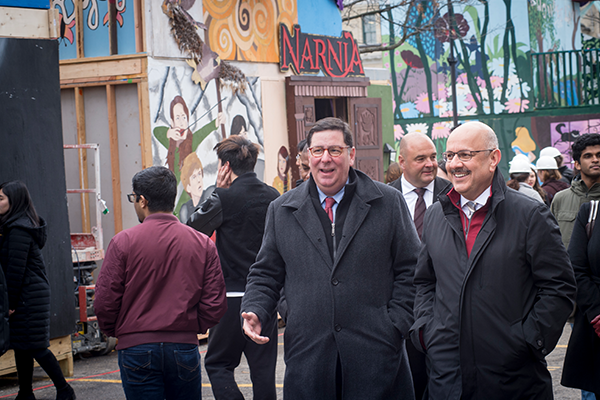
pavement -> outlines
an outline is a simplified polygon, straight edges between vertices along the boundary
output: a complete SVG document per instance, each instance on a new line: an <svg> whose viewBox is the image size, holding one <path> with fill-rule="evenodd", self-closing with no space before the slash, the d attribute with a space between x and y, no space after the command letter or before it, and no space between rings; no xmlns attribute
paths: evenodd
<svg viewBox="0 0 600 400"><path fill-rule="evenodd" d="M114 350L110 355L95 357L82 357L76 356L74 363L74 376L67 379L76 391L78 400L125 400L118 369L117 354ZM567 323L555 351L547 356L548 368L552 374L555 399L560 400L581 400L581 391L560 386L563 361L571 329ZM54 400L56 395L54 387L41 368L36 368L34 372L34 392L37 400ZM236 379L240 388L246 399L252 399L252 391L248 365L242 356L242 361L236 372ZM14 399L18 391L16 374L0 377L0 399ZM283 379L285 368L283 360L283 334L285 327L279 330L279 348L276 380L278 399L283 399ZM203 367L202 372L202 380L203 384L202 395L203 400L214 399L206 373ZM205 353L207 346L205 341L198 347L202 357Z"/></svg>

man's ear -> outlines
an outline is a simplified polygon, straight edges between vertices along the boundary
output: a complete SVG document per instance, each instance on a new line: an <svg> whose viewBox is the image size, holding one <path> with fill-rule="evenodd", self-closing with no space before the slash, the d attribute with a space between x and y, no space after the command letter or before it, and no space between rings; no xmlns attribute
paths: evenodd
<svg viewBox="0 0 600 400"><path fill-rule="evenodd" d="M142 195L138 196L140 197L139 203L141 208L146 208L148 204L148 200Z"/></svg>
<svg viewBox="0 0 600 400"><path fill-rule="evenodd" d="M496 168L499 164L501 159L501 151L498 149L494 149L496 150L493 150L490 156L491 162L490 168L492 171L496 169Z"/></svg>

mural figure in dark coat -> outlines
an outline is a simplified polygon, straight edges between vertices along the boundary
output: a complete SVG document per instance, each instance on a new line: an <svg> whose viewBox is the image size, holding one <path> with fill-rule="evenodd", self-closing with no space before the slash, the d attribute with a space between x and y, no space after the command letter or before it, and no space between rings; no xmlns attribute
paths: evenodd
<svg viewBox="0 0 600 400"><path fill-rule="evenodd" d="M405 339L413 319L412 309L414 294L412 282L419 241L401 192L389 186L372 180L365 174L352 168L355 158L352 135L347 124L336 118L325 118L314 124L307 137L310 159L311 178L294 190L285 193L269 206L262 246L250 271L241 308L245 333L258 344L269 341L261 332L277 305L281 288L285 289L288 313L284 344L286 368L284 383L284 399L414 399L411 375L405 349Z"/></svg>
<svg viewBox="0 0 600 400"><path fill-rule="evenodd" d="M479 122L468 122L455 129L447 139L446 166L454 188L426 210L421 250L414 278L416 288L415 309L415 322L411 330L411 338L415 347L426 353L429 376L428 391L430 399L553 399L552 380L544 357L554 349L574 304L575 286L573 271L556 222L546 205L507 187L497 168L501 158L496 135L490 127Z"/></svg>
<svg viewBox="0 0 600 400"><path fill-rule="evenodd" d="M16 399L23 400L35 399L32 388L34 358L52 380L57 390L57 400L75 399L75 393L64 377L57 360L49 349L50 299L50 287L41 250L45 244L47 236L47 226L44 219L38 216L26 186L20 180L0 184L0 263L6 279L9 304L10 346L14 351L19 384L19 393Z"/></svg>

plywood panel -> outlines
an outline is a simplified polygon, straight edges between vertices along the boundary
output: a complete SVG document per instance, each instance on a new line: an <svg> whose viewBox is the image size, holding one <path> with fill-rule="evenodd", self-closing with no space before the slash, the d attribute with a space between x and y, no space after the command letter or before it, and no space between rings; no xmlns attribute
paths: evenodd
<svg viewBox="0 0 600 400"><path fill-rule="evenodd" d="M44 10L7 7L0 7L0 37L29 38L38 38L43 39L56 38L58 31L58 9Z"/></svg>

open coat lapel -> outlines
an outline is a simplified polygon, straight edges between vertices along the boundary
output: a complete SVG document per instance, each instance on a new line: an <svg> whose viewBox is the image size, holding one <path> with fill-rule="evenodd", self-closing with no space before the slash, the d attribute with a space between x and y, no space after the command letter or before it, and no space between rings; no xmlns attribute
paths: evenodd
<svg viewBox="0 0 600 400"><path fill-rule="evenodd" d="M326 238L320 222L311 200L309 192L309 183L307 182L295 189L293 195L290 195L288 200L281 205L284 207L288 207L296 209L292 213L302 229L323 259L329 269L332 269L333 263L329 251Z"/></svg>

